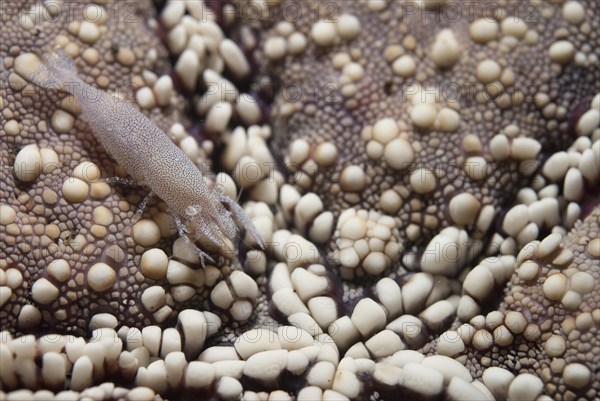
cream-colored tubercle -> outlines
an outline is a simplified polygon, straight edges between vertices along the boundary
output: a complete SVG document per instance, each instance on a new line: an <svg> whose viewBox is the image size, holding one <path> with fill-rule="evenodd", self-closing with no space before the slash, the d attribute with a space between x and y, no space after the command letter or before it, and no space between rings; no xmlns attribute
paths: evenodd
<svg viewBox="0 0 600 401"><path fill-rule="evenodd" d="M131 104L83 82L78 76L74 62L61 50L45 57L45 62L31 79L36 84L46 88L57 88L68 92L75 96L81 107L81 116L88 124L96 137L112 157L139 183L145 185L156 195L166 202L177 224L179 233L198 254L204 267L204 259L213 260L205 253L194 244L201 239L214 246L224 249L228 248L226 239L235 240L241 227L245 228L252 235L259 246L264 249L264 244L250 219L238 203L215 189L208 187L199 169L169 138L160 128Z"/></svg>

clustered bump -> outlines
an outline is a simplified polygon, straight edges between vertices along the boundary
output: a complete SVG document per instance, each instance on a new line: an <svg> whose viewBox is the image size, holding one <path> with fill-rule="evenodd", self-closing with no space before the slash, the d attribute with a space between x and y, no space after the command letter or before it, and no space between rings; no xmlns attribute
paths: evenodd
<svg viewBox="0 0 600 401"><path fill-rule="evenodd" d="M498 400L594 399L600 397L600 188L600 54L598 50L600 5L594 0L532 1L508 0L487 8L467 1L423 0L408 2L381 0L334 1L325 6L302 0L127 2L55 2L30 0L6 15L0 35L1 124L0 229L0 400L44 399L156 401L166 399L291 400L467 399ZM104 151L83 119L76 97L62 91L37 87L31 80L48 52L59 49L75 61L81 78L88 84L131 103L158 126L202 172L211 188L239 201L267 247L243 231L231 246L240 252L207 248L216 261L205 266L180 236L168 203L153 197ZM456 7L464 12L459 22L451 18ZM523 8L534 11L532 19L522 15Z"/></svg>

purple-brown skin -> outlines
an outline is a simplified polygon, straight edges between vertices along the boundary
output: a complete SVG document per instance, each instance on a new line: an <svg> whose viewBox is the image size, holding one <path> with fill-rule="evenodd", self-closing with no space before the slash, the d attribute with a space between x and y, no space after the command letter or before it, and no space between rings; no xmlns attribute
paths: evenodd
<svg viewBox="0 0 600 401"><path fill-rule="evenodd" d="M406 250L422 250L431 238L443 228L454 224L448 213L449 200L456 194L468 191L483 205L494 205L498 220L513 203L518 190L529 185L531 178L519 172L519 161L508 159L497 163L490 155L490 140L510 124L519 126L523 135L538 140L543 147L535 160L542 162L556 150L568 147L576 137L574 129L580 116L590 108L590 101L600 90L600 70L597 64L581 66L572 61L563 65L550 60L547 49L559 39L571 41L576 49L586 48L589 55L598 58L598 23L599 3L592 0L579 2L585 10L585 22L579 26L566 21L562 14L562 5L510 1L503 5L505 16L519 16L537 37L537 43L528 44L525 35L508 51L499 48L503 32L499 25L497 39L489 43L476 43L470 35L471 22L485 15L476 2L451 2L451 10L464 10L461 18L443 8L419 11L417 2L390 1L381 13L367 11L366 2L343 1L317 2L312 8L306 2L290 0L271 10L276 17L263 25L264 36L254 56L262 74L270 79L274 87L293 87L302 97L290 99L289 92L281 91L276 95L272 108L273 144L281 159L290 154L289 147L296 139L307 140L313 153L319 144L329 140L337 146L338 156L335 168L326 168L313 176L308 188L294 181L297 175L290 174L290 184L296 184L301 192L315 192L336 216L347 208L380 209L380 194L391 188L402 188L403 204L394 216ZM507 89L510 99L495 97L480 102L467 91L460 102L461 128L452 133L415 128L411 125L410 108L405 89L416 83L438 87L480 84L476 76L477 64L485 59L496 60L503 70L511 69L518 83ZM407 173L390 168L383 159L373 160L368 157L361 131L383 117L392 117L406 123L407 140L422 143L421 151L415 153L414 165L440 168L436 189L424 195L418 194L409 186ZM536 344L529 343L527 357L520 358L517 344L481 354L467 344L468 366L477 377L488 366L503 366L518 372L528 371L546 375L550 360ZM353 14L361 23L361 33L353 40L337 40L331 46L317 46L310 37L313 24L321 19L338 17L342 13ZM273 61L265 56L264 46L270 38L283 36L276 26L294 9L293 28L308 39L304 52ZM365 72L355 94L345 98L339 89L342 72L334 67L334 54L353 53L351 59L361 64ZM452 30L461 49L460 58L452 65L441 69L431 58L436 35L444 29ZM598 194L591 184L582 202L582 219L591 213L587 220L570 234L567 244L598 234L593 218L597 218ZM367 181L364 190L355 193L340 189L340 172L350 164L359 165L365 172ZM505 298L500 310L525 310L538 304L547 308L554 304L539 299L539 290L550 268L543 270L531 291L536 293L533 300L525 297L522 304L514 297ZM402 55L411 55L416 63L415 75L404 78L395 75L387 55L392 53L391 45L403 47ZM345 282L342 309L349 314L357 300L369 294L369 280L362 275L352 283ZM465 158L479 155L488 162L488 178L478 181L467 176L462 168ZM587 359L587 366L598 365L597 345L589 358L578 341L579 352L571 348L569 362ZM399 282L410 276L399 258L385 273ZM565 388L559 377L553 376L547 392L557 398L574 392ZM545 92L561 113L551 113L537 102ZM589 258L577 265L589 268L593 277L598 278L598 260ZM405 230L409 224L417 224L420 232L419 238L408 238ZM561 311L548 318L554 329L569 312ZM598 371L593 376L590 397L598 392ZM585 310L597 309L596 296L590 296ZM325 251L338 251L335 237L325 246ZM481 313L496 309L501 299L496 300ZM465 141L477 138L480 144L468 147ZM334 275L340 265L329 259ZM475 230L473 225L464 225L471 235ZM538 162L530 160L533 174ZM519 90L527 92L521 102ZM502 224L490 226L492 232ZM503 289L498 289L498 298L502 297ZM575 392L583 394L588 388ZM597 331L589 331L587 338Z"/></svg>
<svg viewBox="0 0 600 401"><path fill-rule="evenodd" d="M481 17L489 21L497 21L489 15L493 7L481 7L473 2L453 2L447 7L432 5L432 9L420 10L417 2L391 1L382 12L369 11L364 1L324 1L311 8L306 2L290 0L271 10L274 17L265 23L263 39L255 54L261 73L269 78L275 88L284 88L275 97L271 114L274 136L273 145L282 159L289 154L289 146L294 140L304 139L311 145L311 157L319 144L329 140L337 146L338 157L335 165L319 169L311 178L308 190L295 182L296 174L290 174L290 183L297 184L301 192L315 192L336 216L348 208L381 210L381 195L388 189L397 189L403 203L394 215L405 250L422 249L434 235L447 226L456 225L475 235L474 224L456 224L449 216L449 203L453 196L465 192L473 194L481 206L493 205L497 214L511 205L518 190L530 184L536 166L555 150L567 147L576 137L573 130L572 111L581 104L587 105L600 90L600 71L594 66L577 66L574 61L561 65L550 60L547 49L557 40L555 31L561 32L560 39L570 40L577 49L598 41L597 29L592 29L585 35L578 33L581 28L562 19L560 6L553 7L549 18L535 3L510 1L503 9L509 22L518 17L530 33L537 35L537 43L530 42L526 33L520 38L508 38L499 22L497 40L481 43L475 42L470 35L471 23ZM414 161L401 170L389 166L383 157L369 158L362 130L387 116L402 121L406 126L401 135L414 146ZM455 133L433 128L419 128L411 123L412 105L407 97L418 85L431 88L425 95L436 96L444 107L457 100L461 123ZM520 128L518 135L536 139L543 147L537 158L525 160L508 159L497 161L490 154L490 140L511 124ZM352 40L337 39L332 46L319 46L310 38L313 23L325 18L337 19L344 12L356 16L361 24L360 33ZM307 48L299 54L272 61L265 56L265 43L271 38L283 36L277 31L277 22L284 20L294 9L293 29L307 38ZM479 63L486 59L497 61L503 74L509 72L514 78L514 84L506 86L502 95L492 96L485 92L486 85L476 75ZM353 53L351 59L364 67L364 77L356 82L357 92L347 97L342 92L342 72L333 65L334 54ZM451 64L442 68L434 60L432 55L437 35L446 28L452 32L460 49L458 58ZM366 182L364 189L354 192L341 189L340 174L348 165L357 165L365 172ZM419 167L435 170L436 184L433 190L424 194L417 193L409 183L410 173ZM416 66L413 76L399 77L392 69L394 54L412 56ZM464 166L466 158L481 157L487 162L486 176L479 180L469 177ZM597 27L598 2L583 1L588 27ZM539 96L546 93L560 111L552 114L537 104ZM514 48L500 49L501 40L515 42ZM390 270L401 274L405 271L398 260ZM330 252L337 252L336 237L325 248ZM417 227L418 235L407 233L409 224ZM528 165L528 175L519 170L520 162Z"/></svg>
<svg viewBox="0 0 600 401"><path fill-rule="evenodd" d="M359 127L389 113L407 117L400 104L395 104L393 96L378 100L380 93L393 92L403 81L398 79L386 80L381 74L388 66L377 58L366 57L368 82L358 104L366 112L361 115L339 105L321 110L311 118L301 118L298 113L288 121L275 115L274 119L276 143L280 157L285 156L287 144L296 138L310 137L310 141L318 142L323 137L342 143L339 165L343 166L346 159L354 163L365 159L359 129L352 126L347 130L338 130L337 120L350 116L360 122ZM544 56L548 41L557 26L565 27L569 37L575 36L574 30L560 18L560 6L549 5L554 11L549 19L543 19L537 26L545 42L530 49L519 46L517 50L504 55L511 63L516 62L525 82L533 82L546 88L556 102L570 112L575 105L587 102L599 89L597 68L577 68L571 65L556 70ZM463 133L474 133L485 145L489 139L489 132L500 129L505 121L525 121L530 134L539 139L545 146L541 156L549 154L552 147L562 147L569 144L568 125L564 120L546 119L528 98L524 105L500 112L495 110L491 122L462 121L465 130L448 137L440 136L444 142L442 156L431 155L426 148L423 157L430 159L463 153L459 146ZM524 340L518 337L513 345L498 350L492 349L483 355L468 345L464 355L460 356L476 377L488 364L505 366L515 371L526 370L546 377L550 373L552 383L547 392L557 398L574 396L572 389L567 389L558 376L551 374L547 367L551 359L545 356L541 342L527 343L527 351L522 351L517 345ZM367 33L358 38L366 49L374 48L379 38L401 41L411 32L417 39L417 43L429 46L435 33L447 23L424 23L407 20L381 22L369 12L356 12ZM335 53L331 48L315 56L313 49L300 56L287 58L281 62L263 66L263 71L283 82L330 82L337 73L330 68L329 55ZM70 205L53 208L52 217L42 221L31 210L41 203L34 197L42 192L33 186L25 190L9 176L1 185L3 201L13 205L19 212L19 222L29 219L46 224L57 218L72 216L76 224L81 224L84 235L89 231L85 209L99 202L88 202L78 210ZM21 269L25 275L24 287L11 297L2 319L2 328L15 332L22 332L14 316L14 310L30 302L26 286L45 274L44 269L49 260L39 260L13 242L5 249L10 249L9 266ZM24 96L9 89L9 95L4 101L16 100L17 106L12 109L30 135L30 139L8 139L11 147L34 142L56 144L56 134L51 132L47 135L37 129L37 114L49 119L48 105L35 104L32 108L21 107ZM586 221L576 227L562 246L573 249L576 256L572 265L588 268L598 284L598 259L589 257L582 242L598 236L598 208ZM1 57L15 57L21 52L34 50L39 46L51 48L49 44L58 33L65 34L66 30L53 27L49 38L24 31L22 36L18 24L9 21L1 42L13 44L13 48L1 47ZM111 167L115 162L107 157L99 146L89 146L93 134L84 126L79 124L80 131L63 134L62 144L75 149L74 160L98 159L104 167ZM480 200L502 207L508 207L516 192L525 182L514 175L509 175L509 181L491 188L473 184L465 186L464 190L473 192ZM512 295L522 293L516 276L511 280L509 297L503 302L502 311L532 309L529 313L535 323L541 322L536 313L543 302L539 297L540 286L547 277L548 270L545 266L533 284L525 289L525 293L535 293L534 299L526 299L529 303L518 303ZM572 330L570 336L575 338L567 352L568 361L587 360L598 366L597 328L578 336ZM361 199L367 209L376 205L376 199L368 199L390 185L389 180L396 181L399 177L376 165L376 174ZM358 296L370 295L368 280L359 280L343 287L352 290L343 295L342 280L338 280L337 296L341 304L347 306L343 313L349 313ZM467 50L465 61L473 72L475 67L469 57L479 51L493 58L498 52L488 47L472 43L468 37L468 24L452 24ZM326 182L311 189L321 195L329 209L338 212L353 204L339 198ZM150 66L136 64L131 70L103 60L98 69L105 71L128 83L131 76ZM455 71L437 71L423 58L428 78L455 80L465 77L463 66ZM592 28L588 43L598 43L597 19L598 5L593 1L584 1L584 5ZM140 285L134 281L135 271L131 273L132 283L114 289L122 295L118 302L135 301ZM85 292L78 292L79 307L87 316L93 310L90 306L99 300ZM150 321L135 314L121 311L117 315L124 324L150 325ZM153 118L159 119L163 131L178 117L173 110L154 112ZM397 389L375 387L369 376L361 395L367 398L372 391L389 391L389 399L398 394ZM58 331L68 332L86 329L73 320L61 324L46 314L43 319L60 325ZM575 318L574 312L561 310L551 319L552 329L560 330L558 323ZM435 195L426 200L440 207L438 213L442 226L448 223L443 211L447 198ZM597 370L593 378L593 388L584 389L581 394L591 399L594 395L585 391L596 391L599 380ZM417 245L424 245L438 229L425 230ZM133 266L139 257L131 247L124 263ZM597 290L586 299L586 308L597 308ZM121 36L142 38L149 33L130 32L120 27ZM500 172L515 172L515 162L507 162L505 167L497 167ZM343 2L331 3L340 7L357 8L359 2ZM74 260L83 270L91 261L83 258ZM398 213L400 220L412 217L409 210L402 210ZM126 223L134 215L131 211L120 213ZM152 42L141 44L142 49L162 47ZM112 194L105 202L115 205L120 198ZM310 24L300 21L301 29L308 35ZM27 191L32 194L31 201L19 203ZM86 67L85 76L93 81L92 67ZM1 71L2 80L6 81L12 69ZM294 70L287 68L294 63L307 69ZM556 124L556 128L546 132L545 124ZM370 110L370 104L382 104L378 110ZM24 242L28 239L22 235L17 237L15 242ZM3 150L1 159L7 164L8 156ZM429 134L411 133L434 138L436 133ZM397 30L403 24L409 27L404 31ZM261 314L267 314L268 308L261 308ZM283 380L281 386L291 383ZM474 109L478 106L474 104L469 106ZM269 303L264 296L262 302ZM392 2L392 8L399 6Z"/></svg>
<svg viewBox="0 0 600 401"><path fill-rule="evenodd" d="M88 198L80 202L65 202L60 185L72 177L73 169L80 163L90 161L98 166L105 178L122 174L118 166L76 108L69 108L68 92L38 87L16 72L14 61L19 55L54 53L56 37L68 35L67 27L73 18L81 17L87 4L79 2L72 3L71 14L42 20L32 29L24 29L19 12L39 4L33 1L24 4L2 4L16 7L13 13L7 13L1 40L0 53L8 68L0 69L1 82L14 82L2 92L3 117L0 127L2 165L0 185L1 203L16 212L15 221L6 231L3 226L0 235L0 259L3 270L13 269L22 276L22 283L14 287L0 310L0 330L10 330L13 334L58 332L82 335L88 331L91 316L98 313L109 313L126 325L140 327L161 323L141 303L141 296L149 286L158 285L170 291L171 286L166 278L157 280L146 277L140 272L141 256L150 247L142 247L131 240L131 229L138 217L136 210L148 192L147 188L136 186L111 185L101 182L88 184L91 189ZM154 12L151 3L130 3L124 4L107 4L105 10L113 17L106 20L103 35L92 45L83 42L76 36L71 36L72 43L83 49L90 47L102 55L93 63L75 56L79 79L99 90L99 96L117 92L129 94L128 101L132 101L132 94L143 85L142 72L146 70L165 75L169 70L167 52L145 22ZM12 165L19 150L28 144L37 144L41 150L50 149L56 153L58 160L53 171L43 171L37 180L26 183L19 181L13 173ZM184 97L174 92L169 106L142 111L153 123L143 122L150 130L163 136L176 123L191 126L184 112L189 105ZM198 194L204 188L208 191L189 206L198 205L201 199L218 200L226 205L211 205L222 215L215 215L216 223L224 222L227 226L212 225L211 229L231 248L229 236L238 232L238 223L246 224L227 213L239 211L237 204L231 204L217 192L204 186L204 182L196 181ZM114 270L117 277L111 289L99 292L89 287L86 277L91 266L96 263L104 263ZM37 304L32 297L32 285L41 279L48 279L59 291L57 299L46 305ZM210 309L209 287L199 287L189 300L173 305L173 317L181 308ZM108 209L115 218L111 224L100 232L94 230L93 211L100 207ZM66 132L55 130L51 117L64 108L75 118L72 127ZM48 267L56 259L64 259L70 266L70 274L65 281L58 281L49 274ZM169 208L162 200L156 198L148 205L144 217L166 216ZM170 229L167 217L162 238L152 246L169 250L178 233ZM20 129L19 135L9 134L3 126L9 120L18 121ZM203 227L198 215L187 217L183 208L183 221L191 221L190 228ZM34 320L18 320L25 307L33 312ZM126 62L117 60L123 52L134 56ZM44 233L27 231L33 226L46 228ZM220 281L231 272L226 268L219 271ZM144 178L143 172L131 170L132 176ZM198 179L198 174L187 165L194 179ZM187 262L193 268L200 268L200 263ZM184 233L194 238L198 232ZM220 227L228 233L221 237ZM125 107L136 107L134 101ZM183 166L189 161L181 159Z"/></svg>

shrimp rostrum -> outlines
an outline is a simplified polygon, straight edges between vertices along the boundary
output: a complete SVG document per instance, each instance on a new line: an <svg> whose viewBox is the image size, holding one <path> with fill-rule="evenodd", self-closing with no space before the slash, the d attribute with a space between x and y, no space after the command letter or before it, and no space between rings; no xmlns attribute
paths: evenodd
<svg viewBox="0 0 600 401"><path fill-rule="evenodd" d="M81 116L108 153L123 167L136 182L149 188L151 192L166 203L177 225L179 233L198 255L204 267L205 260L214 260L196 245L197 241L225 250L234 242L242 228L246 229L260 247L264 249L264 244L251 220L237 202L207 184L200 170L166 134L147 117L129 103L85 83L78 77L75 62L63 52L58 50L51 54L47 54L37 73L29 77L35 84L48 89L59 89L72 94L81 105Z"/></svg>

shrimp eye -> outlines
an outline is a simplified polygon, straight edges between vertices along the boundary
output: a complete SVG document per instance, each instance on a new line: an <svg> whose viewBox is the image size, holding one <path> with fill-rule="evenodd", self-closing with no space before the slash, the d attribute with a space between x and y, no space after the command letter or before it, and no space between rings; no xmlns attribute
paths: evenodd
<svg viewBox="0 0 600 401"><path fill-rule="evenodd" d="M197 208L193 206L188 206L186 209L186 214L188 217L192 217L198 214L199 212Z"/></svg>

